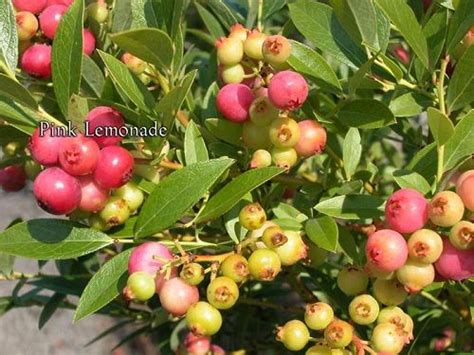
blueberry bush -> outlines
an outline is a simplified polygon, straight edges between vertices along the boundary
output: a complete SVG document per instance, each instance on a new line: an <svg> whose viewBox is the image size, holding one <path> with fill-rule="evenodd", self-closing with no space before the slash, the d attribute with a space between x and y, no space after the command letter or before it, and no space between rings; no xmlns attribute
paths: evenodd
<svg viewBox="0 0 474 355"><path fill-rule="evenodd" d="M59 308L74 309L74 323L96 312L121 320L111 329L105 329L94 341L132 322L139 329L125 337L119 346L142 334L151 336L161 354L396 354L471 353L474 348L474 212L474 1L470 0L0 0L0 144L4 150L0 164L0 187L12 194L28 185L32 197L51 217L31 220L14 220L0 235L0 280L18 282L12 295L0 298L0 314L25 306L42 307L40 325L48 322ZM38 259L39 273L27 275L13 266L16 258ZM41 270L46 263L54 263L58 272L49 275Z"/></svg>

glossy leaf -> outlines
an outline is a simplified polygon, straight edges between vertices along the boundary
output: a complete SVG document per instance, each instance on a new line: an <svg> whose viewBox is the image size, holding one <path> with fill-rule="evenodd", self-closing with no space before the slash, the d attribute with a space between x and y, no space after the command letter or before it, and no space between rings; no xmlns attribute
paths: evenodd
<svg viewBox="0 0 474 355"><path fill-rule="evenodd" d="M474 101L474 46L470 46L466 51L457 64L449 84L447 98L448 107L450 111L458 110Z"/></svg>
<svg viewBox="0 0 474 355"><path fill-rule="evenodd" d="M32 109L37 109L38 105L34 98L29 91L16 81L7 76L3 74L0 74L0 94L5 96L15 101Z"/></svg>
<svg viewBox="0 0 474 355"><path fill-rule="evenodd" d="M195 121L190 121L185 133L184 146L186 162L186 165L190 165L197 162L209 160L207 149L205 142L199 129L194 122Z"/></svg>
<svg viewBox="0 0 474 355"><path fill-rule="evenodd" d="M204 7L197 2L194 3L194 4L200 16L209 32L214 40L216 40L221 37L226 35L225 34L219 22L210 11L209 11Z"/></svg>
<svg viewBox="0 0 474 355"><path fill-rule="evenodd" d="M0 0L0 61L4 61L7 65L10 71L14 73L18 60L18 37L16 29L16 22L14 9L10 0Z"/></svg>
<svg viewBox="0 0 474 355"><path fill-rule="evenodd" d="M362 150L361 139L359 132L356 128L350 128L344 140L343 147L343 155L344 169L346 173L347 178L350 179L355 172L360 161L361 157Z"/></svg>
<svg viewBox="0 0 474 355"><path fill-rule="evenodd" d="M89 56L83 55L83 70L82 75L83 81L92 91L96 97L100 97L103 91L105 80L104 76L101 70L97 64Z"/></svg>
<svg viewBox="0 0 474 355"><path fill-rule="evenodd" d="M354 219L375 218L383 215L383 207L385 200L379 197L366 195L357 195L348 195L335 197L318 203L315 207L316 210L326 215L343 219L347 219L351 220Z"/></svg>
<svg viewBox="0 0 474 355"><path fill-rule="evenodd" d="M450 23L447 40L447 52L452 55L455 52L456 48L465 35L474 24L474 7L471 0L460 0L457 9L453 14Z"/></svg>
<svg viewBox="0 0 474 355"><path fill-rule="evenodd" d="M453 169L457 164L470 155L474 154L474 109L467 113L456 126L453 134L450 139L446 143L445 147L444 172Z"/></svg>
<svg viewBox="0 0 474 355"><path fill-rule="evenodd" d="M414 189L420 192L424 195L431 191L431 187L424 177L419 174L415 172L411 172L407 170L398 170L393 173L394 179L398 185L402 188L409 188Z"/></svg>
<svg viewBox="0 0 474 355"><path fill-rule="evenodd" d="M452 135L454 132L454 126L451 120L447 116L437 109L431 107L427 109L428 117L428 124L431 132L438 146L444 145Z"/></svg>
<svg viewBox="0 0 474 355"><path fill-rule="evenodd" d="M33 111L22 106L7 98L2 98L0 95L0 117L7 122L12 126L23 132L31 135L33 131L37 124L36 112Z"/></svg>
<svg viewBox="0 0 474 355"><path fill-rule="evenodd" d="M210 118L205 121L205 125L208 130L218 138L228 143L238 146L242 146L241 136L242 138L242 125L237 124L223 119L214 118Z"/></svg>
<svg viewBox="0 0 474 355"><path fill-rule="evenodd" d="M305 225L305 231L311 241L319 247L328 251L335 252L338 244L339 233L337 225L333 218L326 216L322 216L317 218L308 220Z"/></svg>
<svg viewBox="0 0 474 355"><path fill-rule="evenodd" d="M425 95L414 92L409 92L398 97L391 101L389 107L393 114L397 117L411 117L416 116L422 113L428 105L432 104L432 100Z"/></svg>
<svg viewBox="0 0 474 355"><path fill-rule="evenodd" d="M364 129L373 129L387 126L391 124L395 123L395 117L388 107L383 104L382 102L370 99L358 99L350 102L343 106L337 115L339 120L346 126Z"/></svg>

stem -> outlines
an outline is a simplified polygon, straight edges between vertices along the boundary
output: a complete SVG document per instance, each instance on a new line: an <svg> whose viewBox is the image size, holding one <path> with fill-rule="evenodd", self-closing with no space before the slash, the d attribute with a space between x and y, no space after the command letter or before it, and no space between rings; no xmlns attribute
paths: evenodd
<svg viewBox="0 0 474 355"><path fill-rule="evenodd" d="M262 20L263 14L263 0L258 0L258 7L257 24L257 28L261 33L263 30Z"/></svg>
<svg viewBox="0 0 474 355"><path fill-rule="evenodd" d="M444 303L439 300L435 297L433 296L429 293L425 291L422 291L421 290L420 295L438 306L447 312L448 312L452 314L457 318L461 318L461 316L456 312L450 308Z"/></svg>
<svg viewBox="0 0 474 355"><path fill-rule="evenodd" d="M51 115L47 112L41 107L40 106L37 112L37 113L39 117L44 119L45 120L55 124L55 125L60 126L65 126L63 122L60 121Z"/></svg>
<svg viewBox="0 0 474 355"><path fill-rule="evenodd" d="M343 160L328 146L330 145L326 145L325 150L331 158L335 161L338 166L342 168L344 165Z"/></svg>
<svg viewBox="0 0 474 355"><path fill-rule="evenodd" d="M20 272L11 272L10 274L6 275L0 274L0 281L11 281L23 279L31 279L40 276L39 274L28 274Z"/></svg>
<svg viewBox="0 0 474 355"><path fill-rule="evenodd" d="M197 262L218 262L220 263L229 256L235 254L233 251L232 252L228 252L223 254L213 255L198 255L194 256L194 261Z"/></svg>
<svg viewBox="0 0 474 355"><path fill-rule="evenodd" d="M11 79L19 83L18 79L16 77L14 72L10 70L10 69L6 63L2 60L0 62L0 69Z"/></svg>
<svg viewBox="0 0 474 355"><path fill-rule="evenodd" d="M445 102L445 93L444 86L447 67L449 60L449 56L446 56L441 63L441 70L437 85L438 98L440 111L447 116L447 112ZM438 152L437 175L437 184L441 181L443 175L444 165L444 145L438 145Z"/></svg>
<svg viewBox="0 0 474 355"><path fill-rule="evenodd" d="M162 160L159 164L161 167L173 170L178 170L184 167L183 166L183 165L179 163L174 162L166 160Z"/></svg>

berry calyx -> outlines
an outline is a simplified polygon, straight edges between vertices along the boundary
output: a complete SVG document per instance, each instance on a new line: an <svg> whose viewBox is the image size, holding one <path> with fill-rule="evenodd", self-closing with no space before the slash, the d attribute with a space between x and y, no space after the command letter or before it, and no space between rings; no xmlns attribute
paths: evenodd
<svg viewBox="0 0 474 355"><path fill-rule="evenodd" d="M242 82L244 78L245 74L245 70L241 64L236 64L232 65L227 65L222 67L220 72L222 80L225 84L229 84L233 83L237 84Z"/></svg>
<svg viewBox="0 0 474 355"><path fill-rule="evenodd" d="M309 331L304 323L298 320L292 320L288 322L282 327L279 327L277 331L277 340L283 343L286 348L291 351L299 351L303 349L307 344L309 340L310 336Z"/></svg>
<svg viewBox="0 0 474 355"><path fill-rule="evenodd" d="M260 126L268 126L272 121L277 119L279 114L279 109L273 106L267 96L258 97L253 101L249 111L250 119L255 125Z"/></svg>
<svg viewBox="0 0 474 355"><path fill-rule="evenodd" d="M192 285L198 285L204 280L205 272L204 268L198 263L189 263L184 265L180 273L180 277L189 284Z"/></svg>
<svg viewBox="0 0 474 355"><path fill-rule="evenodd" d="M77 137L66 138L59 149L58 154L60 164L63 170L72 175L77 176L91 174L95 169L99 159L100 151L99 147L95 141L89 138L86 138L81 135Z"/></svg>
<svg viewBox="0 0 474 355"><path fill-rule="evenodd" d="M248 30L241 24L240 23L236 23L230 27L230 32L228 37L231 38L235 38L241 40L243 43L247 38Z"/></svg>
<svg viewBox="0 0 474 355"><path fill-rule="evenodd" d="M284 231L284 235L286 236L287 240L284 244L274 249L274 250L280 258L281 264L287 266L296 264L299 261L306 258L307 254L307 247L302 238L300 233L295 231Z"/></svg>
<svg viewBox="0 0 474 355"><path fill-rule="evenodd" d="M142 302L144 302L152 298L155 293L155 280L152 276L145 272L137 272L132 274L131 274L127 280L127 285L123 292L125 296L128 300L136 300Z"/></svg>
<svg viewBox="0 0 474 355"><path fill-rule="evenodd" d="M197 286L190 285L179 277L175 277L165 281L161 288L159 295L161 305L166 311L174 316L183 316L189 310L192 305L196 304L199 300L199 292ZM204 336L208 334L200 334Z"/></svg>
<svg viewBox="0 0 474 355"><path fill-rule="evenodd" d="M247 121L249 117L249 109L254 99L254 95L249 87L243 84L227 84L219 90L216 99L216 105L219 112L227 119L233 122L240 123Z"/></svg>
<svg viewBox="0 0 474 355"><path fill-rule="evenodd" d="M240 211L239 216L239 221L241 225L245 228L249 230L255 230L260 228L266 221L266 215L265 211L259 203L252 203L247 205Z"/></svg>
<svg viewBox="0 0 474 355"><path fill-rule="evenodd" d="M266 126L258 126L251 122L245 122L243 126L242 133L242 140L246 147L253 149L268 149L271 145L269 134L269 128Z"/></svg>
<svg viewBox="0 0 474 355"><path fill-rule="evenodd" d="M21 41L27 41L35 36L38 29L39 24L37 19L32 12L25 11L21 11L16 13L16 22L18 38Z"/></svg>
<svg viewBox="0 0 474 355"><path fill-rule="evenodd" d="M456 248L460 250L465 250L474 248L474 223L467 221L460 221L452 227L449 235L449 239L452 245Z"/></svg>
<svg viewBox="0 0 474 355"><path fill-rule="evenodd" d="M372 336L370 342L375 351L393 354L397 354L401 352L403 348L405 343L403 337L399 333L397 328L394 324L388 323L381 323L376 326L373 331Z"/></svg>
<svg viewBox="0 0 474 355"><path fill-rule="evenodd" d="M49 78L51 75L52 49L51 45L43 44L34 44L27 49L23 54L21 58L21 69L30 75L35 77L42 78Z"/></svg>
<svg viewBox="0 0 474 355"><path fill-rule="evenodd" d="M300 138L300 129L298 123L294 120L290 118L286 117L279 117L271 122L269 133L272 144L279 148L287 148L295 146L298 142Z"/></svg>
<svg viewBox="0 0 474 355"><path fill-rule="evenodd" d="M405 339L405 343L409 343L413 338L413 330L414 326L412 318L407 314L400 308L395 306L387 307L381 310L377 319L377 324L386 323L390 323L396 326L400 335L402 335Z"/></svg>
<svg viewBox="0 0 474 355"><path fill-rule="evenodd" d="M221 37L216 41L217 55L220 64L227 65L235 65L241 62L243 58L244 52L244 46L242 42L239 38L231 37L227 38L225 37Z"/></svg>
<svg viewBox="0 0 474 355"><path fill-rule="evenodd" d="M332 308L329 304L322 302L315 303L306 305L305 309L304 320L306 324L310 329L317 330L322 330L326 328L334 319L334 312Z"/></svg>
<svg viewBox="0 0 474 355"><path fill-rule="evenodd" d="M243 256L238 254L232 254L224 259L220 266L220 271L222 275L227 277L231 279L237 283L241 283L247 279L250 272L247 259Z"/></svg>
<svg viewBox="0 0 474 355"><path fill-rule="evenodd" d="M262 149L258 149L253 153L252 158L250 162L250 168L254 169L257 168L261 168L270 166L272 162L271 153L266 150Z"/></svg>
<svg viewBox="0 0 474 355"><path fill-rule="evenodd" d="M407 293L403 285L396 279L389 280L385 280L377 278L373 285L373 294L376 299L381 303L387 306L396 306L402 304L405 300L407 296Z"/></svg>
<svg viewBox="0 0 474 355"><path fill-rule="evenodd" d="M92 177L89 176L79 177L78 180L81 187L81 200L79 206L80 210L94 213L102 210L105 206L109 198L109 191L98 186Z"/></svg>
<svg viewBox="0 0 474 355"><path fill-rule="evenodd" d="M60 215L68 214L75 210L79 206L81 199L81 188L78 180L61 169L56 167L52 167L45 170L38 175L34 182L33 191L36 199L40 207L51 214Z"/></svg>
<svg viewBox="0 0 474 355"><path fill-rule="evenodd" d="M107 225L111 227L121 225L127 221L130 216L130 212L126 201L121 198L116 196L113 196L109 198L104 207L99 213L100 217L104 220Z"/></svg>
<svg viewBox="0 0 474 355"><path fill-rule="evenodd" d="M404 265L408 256L408 249L407 244L402 235L397 232L392 230L384 229L385 230L380 230L370 235L366 245L366 255L369 262L382 271L394 271Z"/></svg>
<svg viewBox="0 0 474 355"><path fill-rule="evenodd" d="M474 276L474 249L464 250L460 250L454 247L450 242L448 238L444 238L443 243L443 252L435 264L436 271L443 277L446 279L460 281Z"/></svg>
<svg viewBox="0 0 474 355"><path fill-rule="evenodd" d="M207 288L207 299L210 304L218 309L228 309L232 307L237 301L239 297L239 290L237 284L231 278L224 276L220 276L211 281Z"/></svg>
<svg viewBox="0 0 474 355"><path fill-rule="evenodd" d="M118 144L122 141L122 137L116 135L111 132L107 131L107 128L112 128L115 130L125 126L124 120L122 114L118 111L112 108L105 106L98 106L91 110L85 119L87 132L89 132L88 136L96 141L96 142L101 148Z"/></svg>
<svg viewBox="0 0 474 355"><path fill-rule="evenodd" d="M114 195L119 197L126 201L128 207L131 213L133 213L137 211L139 207L143 204L144 198L145 197L143 192L135 183L130 181L118 189L114 190Z"/></svg>
<svg viewBox="0 0 474 355"><path fill-rule="evenodd" d="M83 52L88 56L92 55L93 51L95 50L96 45L96 41L95 37L92 32L88 29L84 29L83 32Z"/></svg>
<svg viewBox="0 0 474 355"><path fill-rule="evenodd" d="M283 36L279 35L273 35L268 37L267 37L263 43L262 51L264 60L269 63L273 65L279 65L285 63L289 57L291 53L291 44L287 38Z"/></svg>
<svg viewBox="0 0 474 355"><path fill-rule="evenodd" d="M12 0L13 4L16 9L20 11L26 11L30 12L34 14L38 14L46 7L47 1L48 0L37 0L33 1L29 0Z"/></svg>
<svg viewBox="0 0 474 355"><path fill-rule="evenodd" d="M94 174L94 178L97 183L104 188L110 189L111 188L119 188L128 182L132 177L134 162L132 155L124 148L115 146L107 146L100 151L100 154Z"/></svg>
<svg viewBox="0 0 474 355"><path fill-rule="evenodd" d="M443 249L443 245L442 238L435 232L431 230L425 229L421 229L412 234L408 240L407 245L408 245L409 259L428 264L434 263L438 259L441 254Z"/></svg>
<svg viewBox="0 0 474 355"><path fill-rule="evenodd" d="M258 249L251 254L248 261L250 274L257 280L264 281L271 281L275 279L275 278L281 270L281 262L279 256L273 251L269 249Z"/></svg>
<svg viewBox="0 0 474 355"><path fill-rule="evenodd" d="M248 33L247 37L243 44L243 48L246 55L251 58L257 60L263 60L263 44L267 36L267 35L255 29Z"/></svg>
<svg viewBox="0 0 474 355"><path fill-rule="evenodd" d="M298 160L298 156L296 150L293 148L283 148L273 147L271 151L272 160L276 166L288 170L294 165L295 165Z"/></svg>
<svg viewBox="0 0 474 355"><path fill-rule="evenodd" d="M41 29L45 36L50 39L54 38L58 26L64 14L67 11L68 7L60 4L55 4L47 7L43 10L39 16L39 21Z"/></svg>
<svg viewBox="0 0 474 355"><path fill-rule="evenodd" d="M186 322L189 328L195 335L206 336L210 336L216 334L222 326L222 317L219 311L214 307L208 303L200 301L191 306L188 310L186 314Z"/></svg>
<svg viewBox="0 0 474 355"><path fill-rule="evenodd" d="M400 233L412 233L424 226L428 220L428 203L422 194L413 189L405 188L394 192L387 201L385 209L385 216L390 228Z"/></svg>
<svg viewBox="0 0 474 355"><path fill-rule="evenodd" d="M272 77L268 87L268 96L273 105L282 110L294 110L302 106L308 95L308 85L303 76L298 73L288 70L279 72Z"/></svg>
<svg viewBox="0 0 474 355"><path fill-rule="evenodd" d="M324 332L324 338L327 343L330 347L339 348L343 348L347 346L351 343L353 336L354 331L352 325L344 321L336 319L329 324L326 328Z"/></svg>
<svg viewBox="0 0 474 355"><path fill-rule="evenodd" d="M273 249L279 247L283 245L288 241L288 237L287 237L282 229L278 226L272 226L265 229L265 230L261 238L263 242L268 248Z"/></svg>
<svg viewBox="0 0 474 355"><path fill-rule="evenodd" d="M377 318L379 314L379 306L377 301L372 296L367 294L363 294L358 296L353 299L349 305L349 313L351 318L355 323L363 325L367 325L373 323Z"/></svg>
<svg viewBox="0 0 474 355"><path fill-rule="evenodd" d="M298 124L300 131L300 137L297 143L294 147L299 156L308 157L321 153L324 149L326 144L327 139L327 135L326 131L322 125L317 122L313 120L305 120L298 122Z"/></svg>
<svg viewBox="0 0 474 355"><path fill-rule="evenodd" d="M474 195L472 192L474 189L474 170L470 170L463 173L459 178L456 185L456 192L461 198L466 208L471 211L474 211Z"/></svg>
<svg viewBox="0 0 474 355"><path fill-rule="evenodd" d="M339 273L337 279L337 284L339 288L343 292L347 295L352 296L357 295L364 292L368 286L369 278L367 274L363 270L358 267L353 265L349 265L342 269Z"/></svg>
<svg viewBox="0 0 474 355"><path fill-rule="evenodd" d="M25 187L26 183L26 175L23 167L15 165L10 165L0 170L0 186L4 191L9 192L14 192L19 191Z"/></svg>
<svg viewBox="0 0 474 355"><path fill-rule="evenodd" d="M433 198L430 204L429 217L432 223L438 226L445 227L450 227L452 226L461 220L464 214L464 206L463 202L459 196L455 193L451 191L444 191L436 194Z"/></svg>

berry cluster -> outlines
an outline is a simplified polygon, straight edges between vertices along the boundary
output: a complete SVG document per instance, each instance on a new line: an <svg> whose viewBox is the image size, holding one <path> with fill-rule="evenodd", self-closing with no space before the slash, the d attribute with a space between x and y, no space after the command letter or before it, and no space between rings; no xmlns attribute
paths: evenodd
<svg viewBox="0 0 474 355"><path fill-rule="evenodd" d="M246 147L254 151L250 164L251 168L271 166L272 162L276 165L287 169L297 163L298 156L307 157L320 153L324 149L326 142L326 131L318 122L308 119L298 121L293 112L303 105L308 95L308 84L302 75L288 69L287 61L291 53L291 42L281 35L267 35L257 30L248 30L239 24L231 27L229 36L218 40L216 44L220 79L225 84L220 90L216 99L217 108L223 117L233 122L243 124L242 140Z"/></svg>
<svg viewBox="0 0 474 355"><path fill-rule="evenodd" d="M51 43L54 39L56 31L63 16L67 11L73 0L13 0L13 4L17 10L16 17L17 30L19 41L19 51L21 55L21 68L27 73L32 76L40 78L49 78L51 75L52 53ZM108 11L107 6L104 0L100 0L90 5L89 12L94 19L105 21L108 15ZM95 49L96 43L96 38L90 29L83 29L83 51L86 55L90 56Z"/></svg>
<svg viewBox="0 0 474 355"><path fill-rule="evenodd" d="M55 134L55 127L50 127L41 135L41 128L37 128L30 139L28 149L33 159L46 168L35 178L33 188L34 194L40 206L49 213L60 215L68 214L73 218L83 219L89 217L90 226L102 230L106 230L123 223L142 205L144 198L143 192L131 181L134 164L134 158L125 148L118 146L122 138L118 136L95 136L89 137L79 134L75 137L65 137ZM121 127L125 125L122 115L117 111L109 107L99 106L89 112L86 118L91 132L96 132L95 127Z"/></svg>

